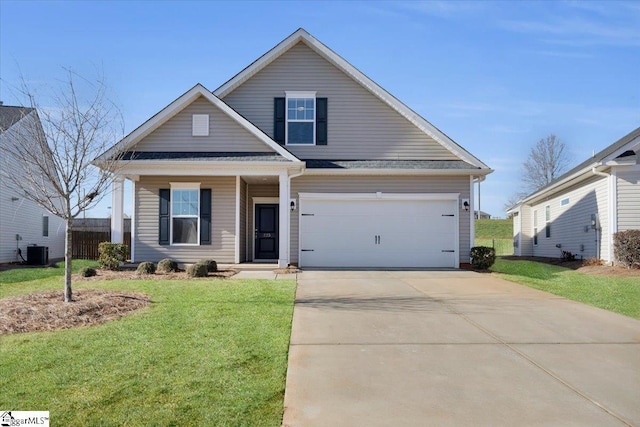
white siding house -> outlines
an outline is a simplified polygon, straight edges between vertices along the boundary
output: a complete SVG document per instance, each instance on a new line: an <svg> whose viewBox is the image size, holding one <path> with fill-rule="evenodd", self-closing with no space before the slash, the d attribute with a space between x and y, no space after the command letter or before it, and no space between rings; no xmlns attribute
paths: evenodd
<svg viewBox="0 0 640 427"><path fill-rule="evenodd" d="M22 169L18 160L12 157L4 150L0 150L0 263L22 262L20 254L26 259L28 246L43 246L48 247L50 260L64 258L64 243L65 225L63 220L47 211L39 205L27 199L19 189L15 188L7 176L20 177ZM11 144L15 143L16 137L22 126L28 126L39 125L39 120L34 109L0 105L0 147L7 147Z"/></svg>
<svg viewBox="0 0 640 427"><path fill-rule="evenodd" d="M565 250L580 259L598 258L608 263L614 263L613 233L640 228L640 127L563 175L547 186L526 197L510 210L514 217L514 255L561 258Z"/></svg>

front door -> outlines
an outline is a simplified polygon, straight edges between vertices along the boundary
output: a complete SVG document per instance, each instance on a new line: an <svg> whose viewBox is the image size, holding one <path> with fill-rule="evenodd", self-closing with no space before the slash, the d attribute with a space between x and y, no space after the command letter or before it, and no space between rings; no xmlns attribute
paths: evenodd
<svg viewBox="0 0 640 427"><path fill-rule="evenodd" d="M255 255L254 259L278 259L278 225L279 221L278 208L278 204L257 204L255 207Z"/></svg>

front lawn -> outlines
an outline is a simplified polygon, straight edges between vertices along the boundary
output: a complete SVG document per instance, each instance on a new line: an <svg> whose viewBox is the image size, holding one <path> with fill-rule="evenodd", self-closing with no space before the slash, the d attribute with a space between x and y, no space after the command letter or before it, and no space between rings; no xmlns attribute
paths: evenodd
<svg viewBox="0 0 640 427"><path fill-rule="evenodd" d="M227 426L250 425L279 426L281 422L288 348L295 287L295 281L201 279L188 281L168 280L118 280L77 282L74 286L147 293L152 301L150 307L129 316L101 325L54 332L0 335L0 408L19 410L50 410L52 425L204 425ZM12 280L18 272L12 271L0 272L0 297L38 291L63 289L62 278L46 277L24 283ZM37 279L39 270L46 276L52 272L43 269L24 273L30 278Z"/></svg>
<svg viewBox="0 0 640 427"><path fill-rule="evenodd" d="M640 319L640 277L621 277L597 275L590 275L562 267L526 260L507 260L499 258L491 268L493 272L499 273L502 278L561 296L625 315Z"/></svg>

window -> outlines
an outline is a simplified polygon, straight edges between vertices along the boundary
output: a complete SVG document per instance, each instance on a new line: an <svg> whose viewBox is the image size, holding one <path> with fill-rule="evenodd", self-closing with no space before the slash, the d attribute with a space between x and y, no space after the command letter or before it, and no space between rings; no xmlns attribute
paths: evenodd
<svg viewBox="0 0 640 427"><path fill-rule="evenodd" d="M286 92L286 144L291 145L314 145L316 128L315 124L316 114L316 92Z"/></svg>
<svg viewBox="0 0 640 427"><path fill-rule="evenodd" d="M550 206L548 205L546 206L545 207L545 223L546 221L545 228L545 237L550 239L551 235L551 213Z"/></svg>
<svg viewBox="0 0 640 427"><path fill-rule="evenodd" d="M45 215L43 215L42 228L42 236L44 237L48 237L49 235L49 217Z"/></svg>
<svg viewBox="0 0 640 427"><path fill-rule="evenodd" d="M561 200L561 206L564 206L569 204L570 203L570 199L568 198L566 198Z"/></svg>
<svg viewBox="0 0 640 427"><path fill-rule="evenodd" d="M182 184L172 185L171 192L171 240L172 244L181 245L199 245L199 214L200 210L199 205L199 184Z"/></svg>
<svg viewBox="0 0 640 427"><path fill-rule="evenodd" d="M533 212L533 224L534 228L533 229L533 244L536 245L538 244L538 231L537 210Z"/></svg>

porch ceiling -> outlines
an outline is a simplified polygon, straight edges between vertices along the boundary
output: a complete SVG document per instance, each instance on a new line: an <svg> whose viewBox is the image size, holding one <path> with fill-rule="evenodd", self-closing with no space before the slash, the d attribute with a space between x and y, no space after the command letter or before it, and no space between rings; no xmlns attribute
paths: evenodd
<svg viewBox="0 0 640 427"><path fill-rule="evenodd" d="M242 179L246 182L251 185L264 184L279 184L279 177L272 175L265 175L263 176L259 175L257 176L242 176Z"/></svg>

